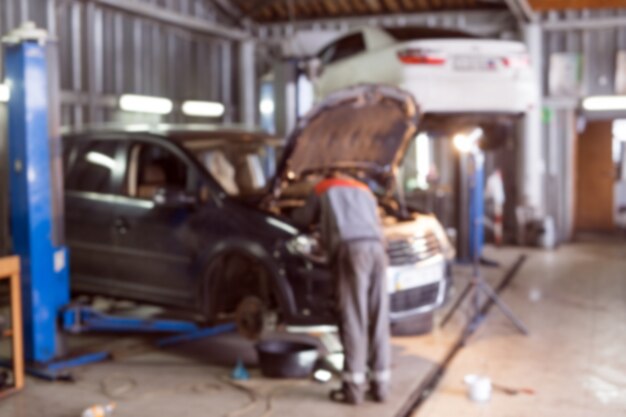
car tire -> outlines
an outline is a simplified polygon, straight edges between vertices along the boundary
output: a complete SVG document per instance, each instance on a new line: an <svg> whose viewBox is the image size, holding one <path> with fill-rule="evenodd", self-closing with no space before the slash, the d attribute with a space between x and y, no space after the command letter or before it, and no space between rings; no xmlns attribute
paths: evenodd
<svg viewBox="0 0 626 417"><path fill-rule="evenodd" d="M223 273L230 270L228 263L232 262L239 265L247 262L254 263L254 259L238 254L228 254L213 261L206 270L204 289L205 305L203 309L205 317L211 321L222 321L226 319L234 321L240 334L246 338L254 340L269 328L273 327L278 316L277 312L272 309L272 289L266 279L255 288L247 278L248 274L240 274L241 270L229 277ZM249 290L235 292L234 288ZM227 301L221 304L219 298Z"/></svg>
<svg viewBox="0 0 626 417"><path fill-rule="evenodd" d="M235 314L235 321L238 333L249 340L258 340L265 330L266 315L267 309L265 304L259 297L249 296L241 300L236 309Z"/></svg>

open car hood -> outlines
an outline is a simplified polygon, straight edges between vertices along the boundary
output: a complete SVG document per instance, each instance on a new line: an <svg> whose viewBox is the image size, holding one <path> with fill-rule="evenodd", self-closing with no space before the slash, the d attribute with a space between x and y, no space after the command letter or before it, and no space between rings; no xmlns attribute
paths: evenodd
<svg viewBox="0 0 626 417"><path fill-rule="evenodd" d="M420 113L417 104L410 93L390 86L374 85L360 85L331 94L300 120L294 132L288 137L287 144L276 178L279 184L283 181L301 178L309 173L322 172L331 169L360 170L380 175L393 173L396 166L400 163L407 145L417 132Z"/></svg>

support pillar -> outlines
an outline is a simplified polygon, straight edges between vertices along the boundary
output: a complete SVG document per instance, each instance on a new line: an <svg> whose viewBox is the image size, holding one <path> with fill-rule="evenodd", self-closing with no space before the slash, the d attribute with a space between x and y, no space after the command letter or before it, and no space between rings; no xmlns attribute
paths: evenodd
<svg viewBox="0 0 626 417"><path fill-rule="evenodd" d="M254 127L256 124L258 103L257 102L257 88L255 62L255 42L251 40L246 40L239 43L239 64L240 68L239 89L239 98L240 120L245 126Z"/></svg>
<svg viewBox="0 0 626 417"><path fill-rule="evenodd" d="M295 62L288 60L281 60L274 63L274 69L275 119L276 132L279 136L283 137L292 132L296 125L297 119L297 92L296 88L297 82L297 68Z"/></svg>
<svg viewBox="0 0 626 417"><path fill-rule="evenodd" d="M8 107L9 203L11 234L14 252L21 257L25 357L28 361L43 363L52 360L57 353L57 322L59 309L69 301L69 285L67 255L67 248L53 244L53 222L52 170L50 160L48 117L48 75L45 31L36 29L33 24L26 24L5 38L5 58L6 80L12 90Z"/></svg>
<svg viewBox="0 0 626 417"><path fill-rule="evenodd" d="M537 216L543 216L545 212L545 196L543 180L545 173L545 164L543 152L542 107L543 75L543 35L541 26L537 23L530 23L523 26L523 36L528 49L537 85L537 98L536 105L527 111L524 119L522 143L520 147L521 152L520 169L520 187L519 204L524 206L531 207Z"/></svg>

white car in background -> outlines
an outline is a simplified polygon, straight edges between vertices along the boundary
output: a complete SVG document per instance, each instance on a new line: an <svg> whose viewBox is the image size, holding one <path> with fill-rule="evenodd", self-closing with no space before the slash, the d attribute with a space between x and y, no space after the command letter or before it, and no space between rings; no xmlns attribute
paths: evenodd
<svg viewBox="0 0 626 417"><path fill-rule="evenodd" d="M477 38L463 32L430 28L383 29L366 27L350 33L334 41L322 49L317 58L317 72L314 83L316 99L322 99L332 92L358 83L373 83L393 85L411 92L424 113L498 113L521 114L538 104L538 91L525 45L516 41Z"/></svg>

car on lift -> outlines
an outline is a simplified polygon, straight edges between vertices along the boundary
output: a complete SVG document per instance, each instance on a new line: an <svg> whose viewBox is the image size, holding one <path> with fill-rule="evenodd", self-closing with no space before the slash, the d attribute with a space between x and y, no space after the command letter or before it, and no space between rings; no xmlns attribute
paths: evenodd
<svg viewBox="0 0 626 417"><path fill-rule="evenodd" d="M316 98L320 99L337 90L361 83L378 83L396 86L412 93L424 113L499 113L519 114L527 111L538 103L538 90L526 47L521 41L481 38L461 31L448 29L420 27L388 28L363 27L344 35L322 48L313 62L313 75Z"/></svg>
<svg viewBox="0 0 626 417"><path fill-rule="evenodd" d="M439 222L432 216L407 207L396 192L394 175L407 143L417 128L419 115L414 100L407 94L392 88L368 86L335 94L301 122L283 150L282 141L260 133L224 127L174 126L85 129L64 135L67 242L70 248L71 284L74 293L95 294L161 305L191 313L198 321L214 321L236 316L241 330L251 336L259 331L263 311L274 311L281 322L291 325L335 324L333 285L330 265L318 242L315 230L300 230L289 217L294 209L302 205L313 182L329 169L345 171L369 183L378 197L390 261L387 280L393 322L430 314L445 299L447 266L454 253ZM277 153L283 154L274 176L273 162ZM373 117L385 111L386 118Z"/></svg>

